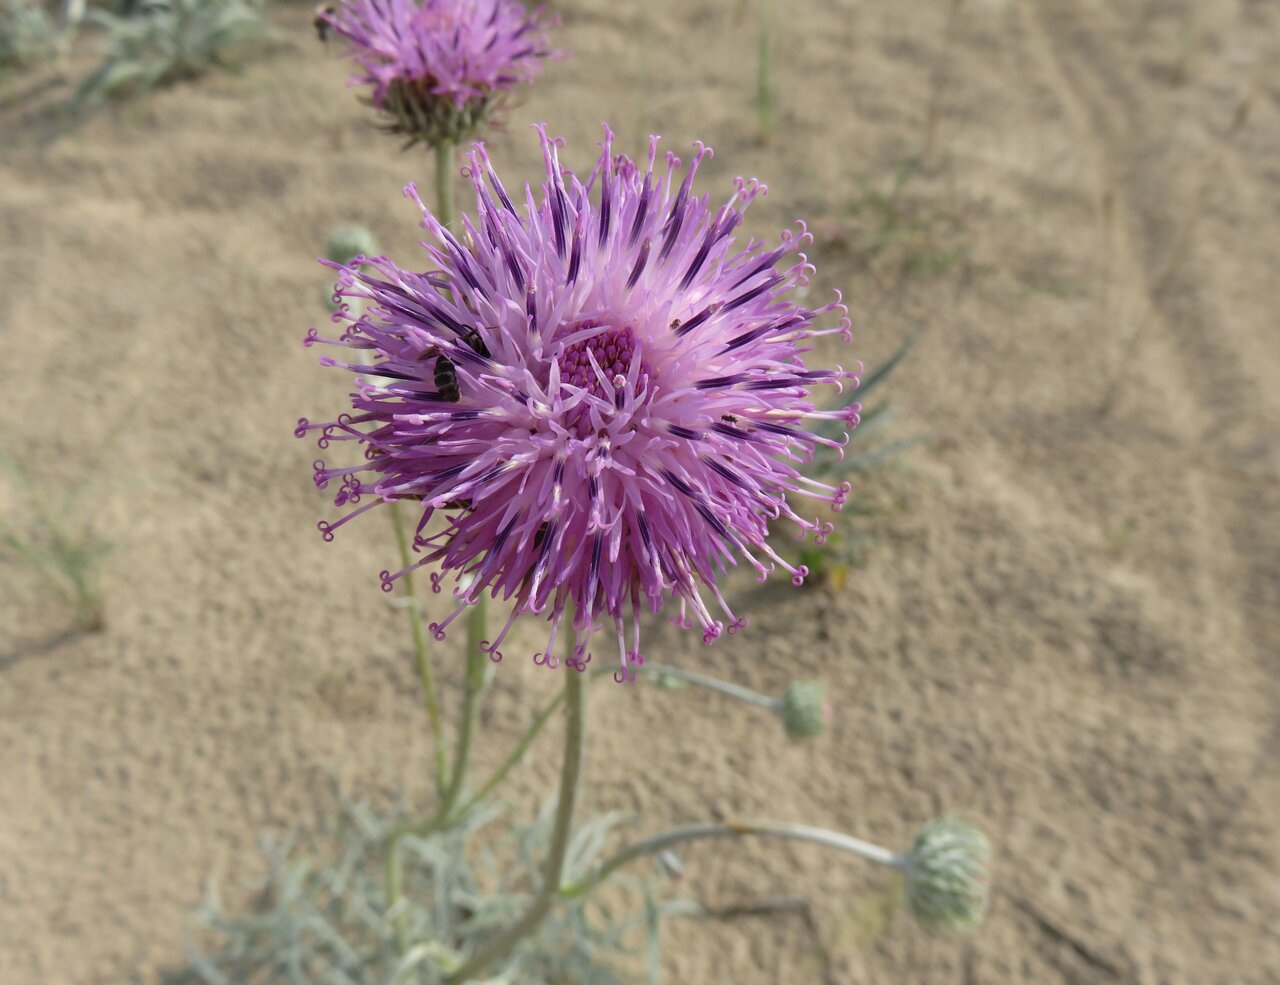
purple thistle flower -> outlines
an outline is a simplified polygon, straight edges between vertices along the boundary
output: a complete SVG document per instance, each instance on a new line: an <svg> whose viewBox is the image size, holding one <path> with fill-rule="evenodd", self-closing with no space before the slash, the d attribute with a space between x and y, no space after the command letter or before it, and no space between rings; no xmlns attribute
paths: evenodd
<svg viewBox="0 0 1280 985"><path fill-rule="evenodd" d="M371 103L391 118L391 130L429 144L463 139L485 120L499 99L519 83L531 81L546 57L553 57L545 29L554 22L540 10L531 12L516 0L345 0L335 8L320 11L316 21L348 41L350 54L364 70L351 78L351 83L372 85Z"/></svg>
<svg viewBox="0 0 1280 985"><path fill-rule="evenodd" d="M319 445L351 440L364 446L365 462L337 469L315 462L316 484L340 483L336 505L362 504L321 529L326 541L348 520L387 501L413 502L421 510L414 545L423 555L408 570L431 564L456 575L455 609L431 629L437 638L483 591L512 602L508 623L485 648L494 661L517 614L546 612L551 638L534 662L556 666L552 645L572 602L575 669L586 667L588 639L603 620L616 632L623 681L642 663L638 623L643 607L658 612L668 595L679 598L678 625L689 628L691 612L709 644L727 628L704 599L722 611L730 635L746 624L724 600L716 581L741 556L765 579L776 565L800 585L808 569L789 565L766 541L769 520L786 518L823 541L833 524L800 516L790 499L817 500L839 511L849 490L807 478L802 471L818 445L843 446L808 429L808 422L834 420L856 425L860 407L819 411L809 398L812 387L858 380L841 368L808 370L802 358L817 335L852 336L841 298L813 311L787 299L788 290L807 284L813 269L799 250L810 236L785 231L776 249L754 239L742 245L731 235L764 185L737 178L735 195L716 211L690 191L699 164L713 152L699 143L681 180L679 159L668 152L665 172L654 173L659 138L651 137L646 168L613 151L607 126L600 156L585 184L558 163L558 143L539 127L547 171L540 202L526 185L524 211L517 210L478 142L464 172L475 188L476 210L456 237L423 206L412 184L405 189L439 246L424 244L434 269L415 274L382 257L334 267L341 338L306 338L354 350L351 360L321 359L358 375L352 411L322 424L300 419L296 435L320 430ZM382 572L384 591L406 572ZM826 313L837 317L833 328L814 327ZM438 511L446 518L433 533L428 525Z"/></svg>

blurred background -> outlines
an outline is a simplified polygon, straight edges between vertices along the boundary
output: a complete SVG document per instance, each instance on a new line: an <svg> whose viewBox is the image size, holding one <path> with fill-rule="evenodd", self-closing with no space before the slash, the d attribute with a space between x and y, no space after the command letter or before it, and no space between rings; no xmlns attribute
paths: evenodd
<svg viewBox="0 0 1280 985"><path fill-rule="evenodd" d="M1280 980L1280 446L1280 310L1280 4L1258 0L967 0L742 3L565 0L555 45L572 53L525 89L488 145L509 184L543 172L532 121L566 137L565 165L588 171L605 120L633 156L652 132L682 156L696 139L715 147L699 188L722 200L736 175L760 177L771 189L750 211L748 233L768 237L802 217L814 233L815 301L842 289L854 315L854 343L822 347L822 360L876 366L920 334L872 403L889 408L864 441L887 452L852 475L854 498L819 572L802 590L736 573L725 594L751 616L750 630L710 647L656 618L645 629L652 657L777 693L799 676L826 682L836 717L820 742L795 746L723 698L643 687L595 689L585 807L642 812L649 826L740 814L822 824L903 848L923 820L952 809L981 819L997 848L996 891L986 927L964 944L926 939L893 904L889 875L804 845L709 844L688 850L682 893L719 907L786 898L803 906L668 927L663 962L671 981L703 983L1274 983ZM400 153L346 83L350 65L316 38L309 4L273 1L222 70L117 100L112 91L149 87L151 68L104 70L99 9L70 34L52 31L66 13L0 0L1 343L7 356L0 438L0 983L152 983L183 962L194 908L213 879L228 902L247 905L264 866L255 843L333 812L336 787L356 798L430 800L430 748L401 619L377 587L395 547L378 523L322 544L314 524L333 509L310 481L314 446L291 435L297 417L324 418L349 387L299 344L309 325L325 326L327 274L315 261L334 225L363 223L402 265L417 263L418 216L401 187L432 182L433 162L421 149ZM558 684L525 659L545 638L533 622L517 628L492 684L475 756L484 769L497 765ZM512 780L518 804L531 812L554 786L558 726ZM456 639L442 645L445 707L457 704L463 668Z"/></svg>

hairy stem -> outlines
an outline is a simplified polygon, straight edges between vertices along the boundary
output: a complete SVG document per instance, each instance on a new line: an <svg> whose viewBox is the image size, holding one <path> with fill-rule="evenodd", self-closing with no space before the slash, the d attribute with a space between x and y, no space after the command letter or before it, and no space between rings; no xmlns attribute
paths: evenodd
<svg viewBox="0 0 1280 985"><path fill-rule="evenodd" d="M619 868L640 857L658 852L679 842L718 837L764 836L808 842L851 853L878 864L905 870L909 863L908 857L870 843L830 830L783 822L765 821L731 821L721 822L705 822L678 827L635 843L596 867L590 875L561 890L561 897L571 898L585 894L606 879Z"/></svg>
<svg viewBox="0 0 1280 985"><path fill-rule="evenodd" d="M512 949L539 926L560 896L560 886L569 843L582 763L586 720L585 715L586 675L567 666L562 670L565 675L566 737L558 800L551 844L544 870L543 884L536 900L520 920L475 954L456 972L447 979L452 985L457 985L475 977L494 962L509 954Z"/></svg>

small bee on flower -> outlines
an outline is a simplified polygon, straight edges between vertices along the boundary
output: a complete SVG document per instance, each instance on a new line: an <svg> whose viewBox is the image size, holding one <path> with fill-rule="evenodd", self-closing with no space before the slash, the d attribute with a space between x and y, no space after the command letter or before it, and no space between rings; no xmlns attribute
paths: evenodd
<svg viewBox="0 0 1280 985"><path fill-rule="evenodd" d="M456 368L453 362L446 355L439 355L436 359L433 375L433 380L439 395L439 399L449 403L458 403L462 397L459 389Z"/></svg>

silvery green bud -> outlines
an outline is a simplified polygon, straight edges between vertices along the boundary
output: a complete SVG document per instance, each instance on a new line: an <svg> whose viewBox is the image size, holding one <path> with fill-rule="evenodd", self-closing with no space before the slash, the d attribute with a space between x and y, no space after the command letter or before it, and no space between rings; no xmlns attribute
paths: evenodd
<svg viewBox="0 0 1280 985"><path fill-rule="evenodd" d="M939 935L960 935L973 932L982 921L988 901L990 886L991 847L986 835L974 825L955 817L944 817L927 823L916 836L910 854L906 877L906 891L908 903L915 919L927 932Z"/></svg>
<svg viewBox="0 0 1280 985"><path fill-rule="evenodd" d="M783 695L780 709L786 733L790 739L801 740L811 739L820 736L830 722L832 713L830 704L825 700L825 688L819 681L801 680L790 684Z"/></svg>
<svg viewBox="0 0 1280 985"><path fill-rule="evenodd" d="M374 257L380 253L380 249L372 232L363 226L355 224L333 228L328 238L325 257L335 263L348 264L355 256Z"/></svg>

